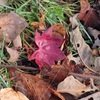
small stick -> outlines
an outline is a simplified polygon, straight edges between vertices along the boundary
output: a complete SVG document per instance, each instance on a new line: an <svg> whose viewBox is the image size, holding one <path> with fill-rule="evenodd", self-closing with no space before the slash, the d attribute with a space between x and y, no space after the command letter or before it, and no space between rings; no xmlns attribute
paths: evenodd
<svg viewBox="0 0 100 100"><path fill-rule="evenodd" d="M100 80L100 77L98 76L90 75L78 74L77 73L69 72L69 75L72 75L78 77L87 78L91 78L95 79Z"/></svg>
<svg viewBox="0 0 100 100"><path fill-rule="evenodd" d="M17 68L30 70L40 70L38 68L34 68L30 67L26 66L28 67L23 66L19 66L11 65L4 65L0 64L0 68L5 68L3 67L10 68Z"/></svg>

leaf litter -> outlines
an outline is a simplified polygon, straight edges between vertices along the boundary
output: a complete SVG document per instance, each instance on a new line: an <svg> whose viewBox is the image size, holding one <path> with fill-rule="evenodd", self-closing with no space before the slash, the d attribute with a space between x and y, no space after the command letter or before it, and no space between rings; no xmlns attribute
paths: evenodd
<svg viewBox="0 0 100 100"><path fill-rule="evenodd" d="M4 50L3 53L5 53L5 48L8 53L9 53L10 57L7 54L7 58L9 57L8 61L7 62L11 62L16 63L23 58L19 54L20 50L22 49L24 50L23 55L24 53L27 57L27 61L34 63L34 67L38 67L37 70L33 68L34 70L33 72L32 67L30 63L29 64L29 68L28 70L28 66L22 66L20 63L17 70L15 67L14 69L15 65L10 65L14 67L8 67L8 72L10 76L10 78L13 82L15 90L14 90L10 88L5 89L5 90L8 94L11 91L13 91L12 96L8 96L10 97L14 96L15 92L18 95L16 91L20 91L21 96L23 92L23 97L13 97L17 99L13 99L16 100L21 100L20 98L28 100L63 100L86 100L90 99L99 100L100 96L100 92L98 92L100 88L99 77L100 66L99 60L100 62L99 52L100 40L99 33L100 20L100 16L98 7L99 1L97 0L98 3L95 2L92 8L88 0L80 0L80 3L81 7L80 12L75 15L76 16L70 17L70 24L68 25L70 32L69 30L67 35L66 33L66 29L68 28L64 27L61 23L56 22L56 24L51 25L47 25L45 14L45 12L41 13L40 22L34 21L31 24L32 28L33 26L32 30L34 34L31 35L25 31L26 32L24 35L28 36L25 42L24 40L23 42L23 37L22 31L24 34L23 30L28 26L28 23L24 19L14 12L7 13L3 14L0 15L0 40L4 39L5 37L4 43L1 42L1 47L3 46L2 50ZM93 42L92 46L87 43L82 31L80 28L79 19L82 23L83 21L84 29L84 30L87 30L87 34L88 32L87 38L89 37L88 36L92 37ZM72 44L72 50L76 50L77 54L78 54L76 58L73 54L73 51L68 51L67 45L68 46L69 45ZM5 98L4 100L8 100L9 99L4 97L9 95L2 94L1 90L0 97L1 95L0 99ZM65 1L62 0L61 2L58 1L57 2L65 4ZM3 61L5 65L2 66L7 67L6 63L6 61ZM93 85L97 83L97 86ZM24 70L19 70L22 68ZM7 89L11 90L8 92L6 91L9 91ZM79 18L78 22L77 18ZM29 40L28 38L29 36L30 38ZM19 36L22 35L21 37Z"/></svg>

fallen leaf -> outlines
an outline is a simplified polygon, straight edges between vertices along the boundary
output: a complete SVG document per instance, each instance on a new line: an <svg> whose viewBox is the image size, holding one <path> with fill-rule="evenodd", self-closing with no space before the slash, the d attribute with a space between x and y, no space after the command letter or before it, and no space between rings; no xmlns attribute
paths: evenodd
<svg viewBox="0 0 100 100"><path fill-rule="evenodd" d="M79 19L83 19L85 17L86 13L90 8L90 2L89 4L88 0L80 0L80 4L81 8L80 12L78 16Z"/></svg>
<svg viewBox="0 0 100 100"><path fill-rule="evenodd" d="M31 23L32 27L36 30L42 31L46 29L45 21L45 17L44 14L42 14L40 20L40 22L33 22Z"/></svg>
<svg viewBox="0 0 100 100"><path fill-rule="evenodd" d="M68 75L68 71L64 66L60 65L55 65L53 66L52 66L50 70L46 70L45 72L45 69L40 72L43 74L44 78L47 77L46 79L50 81L51 83L53 79L53 83L57 83L57 84L64 80L67 76Z"/></svg>
<svg viewBox="0 0 100 100"><path fill-rule="evenodd" d="M95 60L94 64L95 66L93 69L98 72L100 72L100 57L97 57Z"/></svg>
<svg viewBox="0 0 100 100"><path fill-rule="evenodd" d="M27 97L20 92L19 91L15 91L11 88L3 88L5 89L1 89L0 94L0 100L29 100Z"/></svg>
<svg viewBox="0 0 100 100"><path fill-rule="evenodd" d="M61 93L61 96L62 94L65 99L66 100L77 100L76 97L68 93Z"/></svg>
<svg viewBox="0 0 100 100"><path fill-rule="evenodd" d="M38 63L38 65L40 69L44 66L44 67L46 66L50 66L55 64L55 61L63 60L65 56L64 53L57 47L60 47L63 42L63 38L59 36L53 36L52 33L52 25L49 29L42 33L42 34L37 31L36 30L35 37L35 41L37 45L39 48L39 49L34 52L30 58L30 60L34 60L35 58L37 65Z"/></svg>
<svg viewBox="0 0 100 100"><path fill-rule="evenodd" d="M100 16L100 0L96 0L92 5L92 6L99 14Z"/></svg>
<svg viewBox="0 0 100 100"><path fill-rule="evenodd" d="M15 48L22 48L22 44L20 35L19 35L13 40L13 44Z"/></svg>
<svg viewBox="0 0 100 100"><path fill-rule="evenodd" d="M93 48L100 47L100 31L97 30L90 27L87 28L87 29L90 35L94 37L94 43L92 47Z"/></svg>
<svg viewBox="0 0 100 100"><path fill-rule="evenodd" d="M86 44L83 38L79 29L78 25L77 24L79 23L76 23L76 26L73 30L74 31L70 32L70 40L73 45L73 46L78 52L80 57L82 58L80 59L84 61L86 65L90 66L93 65L93 61L94 61L92 53L92 51L89 46L89 45ZM75 26L75 22L74 24L75 21L72 21L77 19L73 18L75 17L71 18L74 19L71 21L72 25L72 27ZM73 38L74 36L74 40Z"/></svg>
<svg viewBox="0 0 100 100"><path fill-rule="evenodd" d="M34 52L28 45L24 43L24 45L26 50L27 56L28 54L28 58L29 60L31 56ZM33 48L35 47L33 46L32 46ZM32 44L33 44L33 43L32 42ZM35 43L34 44L35 46Z"/></svg>
<svg viewBox="0 0 100 100"><path fill-rule="evenodd" d="M77 64L81 64L82 63L80 57L73 57L72 52L71 53L70 52L68 56L67 54L67 59L68 57L69 61L73 61Z"/></svg>
<svg viewBox="0 0 100 100"><path fill-rule="evenodd" d="M94 65L94 67L100 66L99 63L97 63L96 64L97 60L95 60L99 58L97 57L94 59L92 52L92 51L89 46L90 45L86 44L83 38L79 29L78 23L76 21L73 20L76 20L74 16L71 21L73 29L73 30L74 31L70 32L70 36L71 36L70 40L73 45L73 47L77 50L79 55L81 59L82 61L83 59L82 63L83 61L88 67L89 65L88 69L89 69L94 72L96 72L92 70L93 68L90 69L90 66L93 65ZM76 27L75 25L74 21L75 22L76 22ZM73 38L74 36L74 40ZM94 64L95 61L95 65Z"/></svg>
<svg viewBox="0 0 100 100"><path fill-rule="evenodd" d="M92 51L90 48L85 42L82 36L81 37L81 33L78 27L76 28L70 33L71 37L73 36L74 37L74 41L71 43L75 46L73 47L77 47L75 49L77 48L77 50L81 57L88 66L91 66L93 64L93 60ZM71 40L72 42L72 37Z"/></svg>
<svg viewBox="0 0 100 100"><path fill-rule="evenodd" d="M59 36L64 37L66 34L66 30L63 26L62 24L58 23L53 25L52 26L52 35L55 36Z"/></svg>
<svg viewBox="0 0 100 100"><path fill-rule="evenodd" d="M100 100L100 92L95 92L97 93L94 93L88 96L81 99L77 99L80 100Z"/></svg>
<svg viewBox="0 0 100 100"><path fill-rule="evenodd" d="M96 29L99 29L100 23L100 17L96 10L95 10L91 8L88 12L83 20L84 21L84 25L87 27L92 27Z"/></svg>
<svg viewBox="0 0 100 100"><path fill-rule="evenodd" d="M81 21L83 21L85 26L88 27L92 27L99 30L100 22L100 16L98 12L96 12L98 11L90 7L90 5L88 1L89 0L82 0L80 1L81 7L81 9L79 14L78 17Z"/></svg>
<svg viewBox="0 0 100 100"><path fill-rule="evenodd" d="M51 100L49 99L54 100L65 100L62 95L55 90L51 87L51 84L49 84L44 81L43 82L43 78L42 80L38 75L36 76L22 72L19 71L14 69L10 69L9 68L10 78L14 79L12 80L17 86L17 90L21 92L29 98L29 100ZM56 99L53 99L54 98Z"/></svg>
<svg viewBox="0 0 100 100"><path fill-rule="evenodd" d="M5 36L5 41L8 42L10 42L14 40L17 36L18 35L24 30L24 28L28 26L27 22L22 18L20 16L13 12L11 12L9 13L1 14L0 17L0 40L4 38Z"/></svg>
<svg viewBox="0 0 100 100"><path fill-rule="evenodd" d="M74 72L75 68L75 64L71 63L67 57L63 60L62 65L70 72Z"/></svg>
<svg viewBox="0 0 100 100"><path fill-rule="evenodd" d="M28 73L23 73L19 71L12 69L8 72L10 73L10 77L13 78L13 82L19 87L17 87L19 91L20 91L30 99L28 100L35 100L33 99L38 100L42 100L40 99L45 100L49 100L51 96L51 94L49 90L50 86L49 84L45 82L41 79L33 75L27 74Z"/></svg>
<svg viewBox="0 0 100 100"><path fill-rule="evenodd" d="M51 89L50 90L50 91L62 100L66 100L60 93L55 90ZM58 99L57 98L57 100L58 100Z"/></svg>
<svg viewBox="0 0 100 100"><path fill-rule="evenodd" d="M83 84L76 79L72 76L68 76L70 77L65 78L65 80L60 83L59 84L57 88L57 91L61 93L69 93L73 95L78 97L79 96L83 93L83 90L85 92L90 91L94 91L99 88L94 87L92 89L91 86L87 86Z"/></svg>
<svg viewBox="0 0 100 100"><path fill-rule="evenodd" d="M18 51L12 48L6 47L7 52L9 53L10 57L8 61L11 62L16 62L18 60L19 56Z"/></svg>

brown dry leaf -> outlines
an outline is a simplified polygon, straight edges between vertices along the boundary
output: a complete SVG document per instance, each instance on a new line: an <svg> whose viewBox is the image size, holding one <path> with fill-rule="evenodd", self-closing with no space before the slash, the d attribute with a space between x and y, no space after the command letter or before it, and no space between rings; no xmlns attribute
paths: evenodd
<svg viewBox="0 0 100 100"><path fill-rule="evenodd" d="M81 33L78 27L76 28L70 33L71 37L72 37L74 37L74 41L72 41L72 38L71 39L72 42L74 46L77 50L80 56L88 66L91 66L93 63L94 58L93 60L92 50L90 48L85 42L81 35Z"/></svg>
<svg viewBox="0 0 100 100"><path fill-rule="evenodd" d="M86 13L90 8L90 2L89 4L88 0L80 0L81 9L79 14L78 17L79 19L83 19L85 17Z"/></svg>
<svg viewBox="0 0 100 100"><path fill-rule="evenodd" d="M66 57L63 61L62 64L66 69L67 70L70 72L74 72L75 68L75 65L69 61L70 60Z"/></svg>
<svg viewBox="0 0 100 100"><path fill-rule="evenodd" d="M63 38L66 34L66 30L63 26L62 24L58 23L51 26L54 28L52 29L54 37L55 36L63 36ZM32 27L35 29L40 30L38 31L42 31L46 30L45 19L44 15L43 13L40 19L40 22L35 22L31 23Z"/></svg>
<svg viewBox="0 0 100 100"><path fill-rule="evenodd" d="M78 23L76 23L76 28L75 26L74 28L75 24L74 22L78 22L75 20L77 19L73 17L74 18L70 18L74 20L71 20L71 21L73 29L73 30L74 31L70 32L70 36L71 36L70 40L73 45L73 46L78 52L81 57L86 64L90 66L94 63L93 62L94 58L93 60L92 50L90 48L85 42L82 36L78 26ZM73 38L74 36L74 40Z"/></svg>
<svg viewBox="0 0 100 100"><path fill-rule="evenodd" d="M81 6L81 10L78 16L79 19L85 23L83 24L87 27L92 27L98 29L100 28L99 25L100 27L100 16L98 12L96 12L98 11L92 8L90 8L90 4L89 4L88 0L81 0L80 2Z"/></svg>
<svg viewBox="0 0 100 100"><path fill-rule="evenodd" d="M100 92L95 92L97 93L94 93L88 96L78 100L100 100Z"/></svg>
<svg viewBox="0 0 100 100"><path fill-rule="evenodd" d="M6 47L7 52L9 53L10 57L8 61L11 62L16 62L18 60L19 56L18 51L12 48Z"/></svg>
<svg viewBox="0 0 100 100"><path fill-rule="evenodd" d="M100 72L100 57L96 57L94 64L95 66L93 69L98 72Z"/></svg>
<svg viewBox="0 0 100 100"><path fill-rule="evenodd" d="M24 43L24 44L27 54L29 60L34 51L30 48L29 47L28 45ZM35 46L35 43L34 44ZM32 47L32 44L31 45ZM34 48L34 47L33 46L33 48Z"/></svg>
<svg viewBox="0 0 100 100"><path fill-rule="evenodd" d="M13 40L13 44L15 48L22 48L22 44L20 35L19 35Z"/></svg>
<svg viewBox="0 0 100 100"><path fill-rule="evenodd" d="M84 64L88 66L94 65L95 67L96 68L100 66L97 59L100 59L97 57L94 59L92 52L92 51L88 45L86 44L83 38L79 29L78 23L76 23L76 27L75 24L75 22L78 22L76 20L73 16L73 18L70 18L74 20L71 20L72 26L73 27L73 31L71 32L70 33L70 37L71 35L70 41L72 42L73 46L78 52L79 55L82 61L83 63L84 61ZM96 72L92 70L92 69L91 67L91 71ZM72 39L74 36L74 40ZM87 68L90 69L89 67Z"/></svg>
<svg viewBox="0 0 100 100"><path fill-rule="evenodd" d="M33 28L37 30L42 31L46 29L45 21L45 17L44 14L42 14L40 20L40 22L32 22L31 24Z"/></svg>
<svg viewBox="0 0 100 100"><path fill-rule="evenodd" d="M14 84L15 82L18 87L18 90L22 92L24 94L30 99L28 100L49 100L51 96L51 94L49 90L50 86L49 84L45 82L41 79L35 76L29 74L23 73L19 71L15 70L13 70L13 69L9 71L10 75L10 77L14 79L13 82L14 80Z"/></svg>
<svg viewBox="0 0 100 100"><path fill-rule="evenodd" d="M1 14L0 17L0 40L4 38L5 35L6 40L5 38L6 42L10 42L14 40L17 36L18 35L24 30L24 28L28 26L27 22L22 18L14 12L10 12L10 13Z"/></svg>
<svg viewBox="0 0 100 100"><path fill-rule="evenodd" d="M99 88L95 87L94 85L93 88L91 86L87 86L83 84L76 79L72 76L68 76L70 77L65 78L65 80L60 83L59 84L57 88L57 91L61 93L69 93L73 95L78 97L79 96L82 94L82 91L86 92L89 91L94 91Z"/></svg>
<svg viewBox="0 0 100 100"><path fill-rule="evenodd" d="M60 36L64 37L66 34L66 30L62 24L59 23L52 25L53 29L52 30L53 34L52 32L53 36Z"/></svg>
<svg viewBox="0 0 100 100"><path fill-rule="evenodd" d="M90 35L94 37L94 43L92 47L93 48L100 47L100 31L97 30L90 27L87 28L87 29Z"/></svg>
<svg viewBox="0 0 100 100"><path fill-rule="evenodd" d="M43 71L42 69L42 73L44 76L45 78L47 76L49 81L52 81L52 79L54 83L58 83L62 81L67 77L68 73L68 71L64 66L60 65L55 65L53 66L52 66L50 70L46 70L45 72L45 68Z"/></svg>
<svg viewBox="0 0 100 100"><path fill-rule="evenodd" d="M77 64L81 64L82 63L80 57L73 57L73 56L71 51L69 55L66 56L68 57L69 61L73 61Z"/></svg>
<svg viewBox="0 0 100 100"><path fill-rule="evenodd" d="M65 98L58 92L56 90L50 89L50 91L62 100L65 100ZM58 100L58 99L57 98L57 100Z"/></svg>
<svg viewBox="0 0 100 100"><path fill-rule="evenodd" d="M0 100L29 100L27 97L20 92L19 91L15 91L11 88L4 88L6 89L1 89L0 94Z"/></svg>
<svg viewBox="0 0 100 100"><path fill-rule="evenodd" d="M95 1L92 5L93 8L96 9L100 16L100 0L95 0Z"/></svg>
<svg viewBox="0 0 100 100"><path fill-rule="evenodd" d="M100 28L99 25L100 27L100 17L96 10L92 8L88 11L88 12L84 18L85 19L81 19L84 21L84 25L87 27L92 27L98 29Z"/></svg>

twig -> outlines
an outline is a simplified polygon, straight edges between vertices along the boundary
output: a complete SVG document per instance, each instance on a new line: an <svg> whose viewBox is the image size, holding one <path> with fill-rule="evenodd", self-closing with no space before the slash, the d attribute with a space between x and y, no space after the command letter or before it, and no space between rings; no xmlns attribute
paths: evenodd
<svg viewBox="0 0 100 100"><path fill-rule="evenodd" d="M95 79L100 80L100 77L98 76L90 75L78 74L77 73L69 72L69 75L72 75L78 77L87 78L91 78Z"/></svg>
<svg viewBox="0 0 100 100"><path fill-rule="evenodd" d="M26 66L28 67L24 66L20 66L10 65L4 65L0 64L0 68L5 68L3 67L10 68L17 68L30 70L40 70L38 68L34 68L30 67Z"/></svg>

